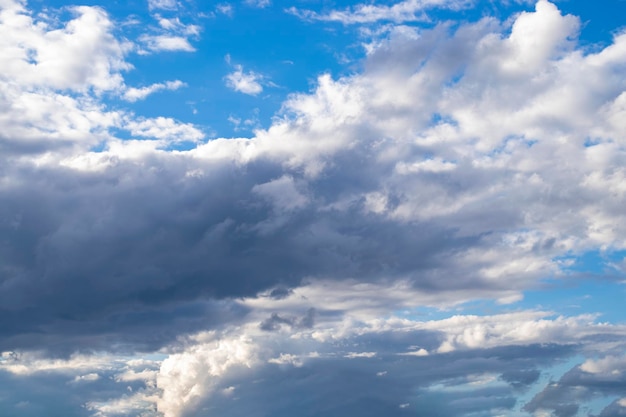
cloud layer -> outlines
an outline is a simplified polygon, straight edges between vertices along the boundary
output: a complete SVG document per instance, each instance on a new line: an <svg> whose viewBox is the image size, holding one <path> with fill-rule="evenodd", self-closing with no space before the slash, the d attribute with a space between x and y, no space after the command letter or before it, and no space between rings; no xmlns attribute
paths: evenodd
<svg viewBox="0 0 626 417"><path fill-rule="evenodd" d="M124 78L131 52L195 51L187 38L200 32L175 20L159 23L163 33L138 36L136 43L115 37L110 17L99 7L77 7L62 25L29 12L21 1L0 1L0 123L0 352L0 382L13 399L5 405L21 416L35 416L56 397L55 412L70 416L159 415L166 417L217 415L405 416L420 410L432 416L491 415L624 415L624 324L602 322L594 313L568 317L540 309L508 307L550 279L574 283L589 276L578 257L597 252L606 259L598 278L612 285L624 280L625 221L626 34L618 34L607 47L589 52L576 43L581 20L561 13L553 3L540 0L534 9L505 22L490 18L454 26L445 22L427 30L399 26L369 45L361 73L338 78L323 73L310 92L291 94L269 128L257 130L252 138L209 138L201 128L166 116L148 117L106 104L106 95L134 102L160 90L177 90L184 81L168 81L128 88ZM390 6L362 6L343 16L347 23L381 20L401 21L427 3L405 2ZM237 66L224 80L231 89L253 96L263 92L262 76ZM506 311L482 315L464 314L463 306L479 300ZM177 2L151 1L150 10L174 10ZM553 382L545 369L567 367ZM456 310L444 318L419 316ZM24 377L32 386L49 388L28 393ZM592 402L606 401L596 412Z"/></svg>

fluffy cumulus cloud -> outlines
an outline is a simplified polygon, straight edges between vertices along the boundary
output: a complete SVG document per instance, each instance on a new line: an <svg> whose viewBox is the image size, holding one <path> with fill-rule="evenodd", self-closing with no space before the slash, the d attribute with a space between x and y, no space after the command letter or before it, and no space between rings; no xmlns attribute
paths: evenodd
<svg viewBox="0 0 626 417"><path fill-rule="evenodd" d="M423 30L403 28L369 45L360 73L337 78L323 73L309 93L291 93L269 127L248 138L208 138L201 127L166 116L143 116L106 103L106 94L133 102L159 90L177 90L183 81L162 82L128 89L124 77L132 47L115 35L107 12L97 7L77 7L65 23L29 12L24 2L0 0L0 260L0 407L11 415L118 416L405 416L579 415L618 416L626 414L626 326L592 314L567 314L514 304L549 278L572 284L591 275L575 270L577 256L590 253L616 257L626 248L625 192L626 34L617 34L610 45L588 52L575 42L581 23L546 0L504 22L491 17L455 26L445 23ZM172 21L160 23L163 34L138 36L137 43L153 51L194 50L185 36L198 36ZM356 7L343 20L408 20L400 17L441 1ZM262 76L238 66L224 80L231 89L253 96L263 92ZM598 279L611 284L623 281L623 259L605 263ZM468 314L472 302L485 303L490 314ZM176 8L177 2L150 1L151 10Z"/></svg>
<svg viewBox="0 0 626 417"><path fill-rule="evenodd" d="M1 61L3 82L31 90L46 89L84 91L90 88L99 91L115 89L123 80L119 71L130 68L124 61L124 53L128 46L111 35L112 24L105 12L101 8L73 6L70 10L74 17L59 27L52 22L34 20L21 2L7 0L0 10L0 47L3 51ZM91 60L83 60L87 55Z"/></svg>

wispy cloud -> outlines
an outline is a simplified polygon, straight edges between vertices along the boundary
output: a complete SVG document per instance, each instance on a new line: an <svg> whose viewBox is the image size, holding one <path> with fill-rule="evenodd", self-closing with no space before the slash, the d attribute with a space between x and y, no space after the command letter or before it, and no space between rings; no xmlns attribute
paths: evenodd
<svg viewBox="0 0 626 417"><path fill-rule="evenodd" d="M228 3L220 3L215 6L215 10L219 13L228 16L232 17L234 10L232 5Z"/></svg>
<svg viewBox="0 0 626 417"><path fill-rule="evenodd" d="M342 10L334 10L324 13L320 13L309 10L303 10L293 7L287 9L288 12L304 19L310 20L333 21L340 22L344 24L355 24L372 23L380 21L389 21L397 23L415 21L426 21L430 20L425 13L426 10L437 8L453 9L455 10L467 7L474 2L472 0L408 0L390 5L361 4Z"/></svg>
<svg viewBox="0 0 626 417"><path fill-rule="evenodd" d="M263 8L267 7L271 4L271 0L245 0L245 4L250 5L248 6L259 8Z"/></svg>
<svg viewBox="0 0 626 417"><path fill-rule="evenodd" d="M137 88L131 87L126 90L123 95L123 98L128 101L132 102L145 99L148 96L156 92L164 90L168 90L173 91L178 89L186 85L186 84L179 80L173 81L168 81L164 83L156 83L145 87Z"/></svg>
<svg viewBox="0 0 626 417"><path fill-rule="evenodd" d="M150 10L173 10L177 9L178 5L178 4L177 0L148 0L148 5Z"/></svg>

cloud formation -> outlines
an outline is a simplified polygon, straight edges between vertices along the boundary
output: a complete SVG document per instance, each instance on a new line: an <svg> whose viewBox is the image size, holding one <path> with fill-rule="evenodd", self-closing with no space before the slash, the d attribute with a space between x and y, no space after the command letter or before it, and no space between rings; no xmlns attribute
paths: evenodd
<svg viewBox="0 0 626 417"><path fill-rule="evenodd" d="M261 75L251 71L244 72L242 65L235 65L235 71L226 75L225 80L227 88L228 87L235 91L254 96L257 95L263 91L263 87L259 81L263 78Z"/></svg>
<svg viewBox="0 0 626 417"><path fill-rule="evenodd" d="M343 10L333 10L326 13L320 13L307 10L300 10L295 7L288 8L289 12L301 18L309 20L333 21L345 24L360 24L375 23L381 21L389 21L397 23L420 21L428 21L431 19L424 13L429 10L438 8L456 10L468 7L474 3L472 0L406 0L391 5L359 4Z"/></svg>
<svg viewBox="0 0 626 417"><path fill-rule="evenodd" d="M158 415L171 416L228 415L413 415L417 409L435 416L548 414L574 416L599 398L607 401L598 416L623 415L625 325L605 323L595 314L564 315L538 308L516 308L526 290L540 288L547 278L573 284L589 272L576 270L578 256L590 253L619 257L626 247L625 178L626 36L618 33L608 47L588 52L575 43L581 21L543 0L536 7L505 22L490 18L455 26L443 23L429 30L403 29L369 46L362 72L338 78L321 74L311 92L291 94L270 126L247 138L209 138L199 126L164 116L148 117L104 104L107 92L132 102L156 91L181 87L182 81L156 83L140 89L124 87L130 47L114 36L110 19L100 7L75 7L71 20L53 29L19 2L5 1L0 10L1 57L0 174L0 352L0 385L7 387L6 407L21 416L39 416L51 399L61 397L53 411L65 415ZM151 51L194 50L185 37L199 34L174 20L159 21L164 34L138 36ZM224 80L231 89L253 96L263 92L262 76L237 66ZM608 283L623 281L623 260L604 262L598 277ZM355 8L357 15L395 20L398 5ZM471 315L464 308L477 300L499 310L495 314ZM564 363L568 370L552 382L544 370ZM405 1L408 14L430 4ZM150 2L151 9L172 9L174 2ZM82 55L58 62L52 51Z"/></svg>
<svg viewBox="0 0 626 417"><path fill-rule="evenodd" d="M145 35L140 39L150 51L154 52L165 51L175 51L194 52L195 48L190 44L188 39L182 36L160 35Z"/></svg>
<svg viewBox="0 0 626 417"><path fill-rule="evenodd" d="M148 96L156 92L164 90L168 90L173 91L185 86L185 83L179 80L173 81L168 81L164 83L155 83L145 87L138 88L130 87L125 91L123 96L125 100L132 102L145 99Z"/></svg>

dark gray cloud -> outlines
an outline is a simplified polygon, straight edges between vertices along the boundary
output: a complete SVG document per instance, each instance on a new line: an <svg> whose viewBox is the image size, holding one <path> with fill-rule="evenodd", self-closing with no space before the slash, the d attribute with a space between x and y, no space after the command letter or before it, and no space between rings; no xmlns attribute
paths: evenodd
<svg viewBox="0 0 626 417"><path fill-rule="evenodd" d="M62 168L41 168L14 166L10 176L20 178L18 185L0 190L4 260L2 294L3 318L2 323L3 349L37 347L37 337L41 338L40 348L57 346L48 339L54 335L77 347L107 334L130 343L144 326L146 340L152 340L153 324L159 321L174 333L191 331L203 319L206 326L241 315L232 311L186 307L182 304L205 299L250 296L277 285L287 288L299 285L304 278L321 277L367 281L408 277L416 287L427 291L498 290L496 286L484 284L478 275L453 273L455 265L449 261L460 251L485 244L479 235L457 235L448 225L431 222L401 223L375 213L366 213L363 195L380 187L382 173L393 168L389 165L375 166L376 154L359 150L336 156L333 167L320 178L305 181L297 171L287 172L304 185L307 204L286 212L255 190L258 185L270 183L286 173L282 166L262 160L241 167L226 161L205 165L180 157L156 156L139 164L121 162L103 173L82 173ZM342 210L325 208L347 197L353 200ZM202 178L186 177L184 173L200 168L206 171ZM184 319L189 325L177 326ZM437 177L427 179L435 184Z"/></svg>
<svg viewBox="0 0 626 417"><path fill-rule="evenodd" d="M270 317L262 321L259 326L261 330L268 331L272 331L280 329L283 324L291 328L312 328L315 323L316 310L313 308L309 308L303 317L283 317L276 313L272 313Z"/></svg>
<svg viewBox="0 0 626 417"><path fill-rule="evenodd" d="M255 185L271 181L281 173L276 166L261 164L238 168L231 165L213 167L204 179L185 179L179 170L164 166L162 161L154 161L147 166L117 166L115 171L99 176L52 169L29 172L22 177L29 186L2 190L3 279L2 292L4 349L17 348L17 336L65 333L72 328L95 333L113 329L114 322L117 332L136 331L140 324L150 325L159 314L175 323L178 316L189 316L193 310L178 304L201 299L253 296L258 292L277 285L296 286L306 277L334 275L337 279L357 277L362 280L372 280L380 277L412 275L418 288L444 287L443 283L420 277L418 273L442 265L445 255L472 238L458 238L445 228L423 224L408 227L374 216L363 216L359 202L346 212L320 212L317 203L296 213L275 214L265 201L250 191ZM208 315L208 323L221 321L228 314L199 309L198 317ZM259 231L258 226L279 217L285 223L271 232ZM309 185L313 199L323 196L329 184Z"/></svg>

